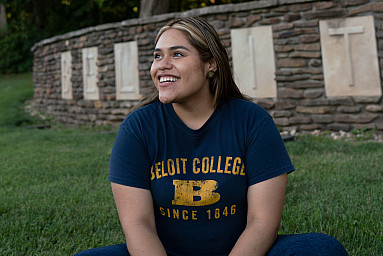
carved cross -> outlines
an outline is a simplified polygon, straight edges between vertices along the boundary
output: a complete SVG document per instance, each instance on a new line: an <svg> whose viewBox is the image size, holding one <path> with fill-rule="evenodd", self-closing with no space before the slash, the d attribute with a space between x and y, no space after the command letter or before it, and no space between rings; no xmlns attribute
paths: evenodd
<svg viewBox="0 0 383 256"><path fill-rule="evenodd" d="M343 35L344 37L344 43L345 55L346 61L345 59L346 70L348 74L347 77L349 86L354 86L354 73L352 61L352 51L351 51L349 35L352 34L360 33L364 33L364 27L362 26L355 26L353 27L333 28L328 29L328 32L330 36L336 36Z"/></svg>
<svg viewBox="0 0 383 256"><path fill-rule="evenodd" d="M94 54L92 53L87 53L86 56L87 75L88 77L96 75L95 74L92 68L91 61L91 60L95 58ZM86 90L86 92L90 94L98 92L96 90L96 89L88 84Z"/></svg>
<svg viewBox="0 0 383 256"><path fill-rule="evenodd" d="M63 87L63 91L65 94L70 92L70 87L69 85L71 77L70 78L71 66L72 65L68 64L67 58L63 56L63 63L62 61L63 69Z"/></svg>
<svg viewBox="0 0 383 256"><path fill-rule="evenodd" d="M92 70L90 62L91 62L91 61L94 57L92 53L88 53L86 57L87 72L87 76L92 76L94 74Z"/></svg>
<svg viewBox="0 0 383 256"><path fill-rule="evenodd" d="M252 35L249 35L248 38L249 55L250 57L250 65L253 69L253 88L254 90L257 89L256 71L255 70L256 66L254 50L255 45L254 44L254 39Z"/></svg>

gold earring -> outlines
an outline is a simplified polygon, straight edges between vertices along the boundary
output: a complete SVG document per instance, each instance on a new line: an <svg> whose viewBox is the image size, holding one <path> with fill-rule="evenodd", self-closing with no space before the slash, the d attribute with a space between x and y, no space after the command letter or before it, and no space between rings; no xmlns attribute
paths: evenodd
<svg viewBox="0 0 383 256"><path fill-rule="evenodd" d="M211 79L212 78L214 77L215 73L214 71L209 71L207 74L207 78Z"/></svg>

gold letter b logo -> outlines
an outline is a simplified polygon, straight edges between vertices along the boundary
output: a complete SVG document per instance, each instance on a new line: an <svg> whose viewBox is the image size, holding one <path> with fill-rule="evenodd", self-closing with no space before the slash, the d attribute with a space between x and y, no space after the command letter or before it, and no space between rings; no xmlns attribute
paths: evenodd
<svg viewBox="0 0 383 256"><path fill-rule="evenodd" d="M220 200L220 194L212 191L217 190L218 184L216 181L212 180L199 181L189 180L173 180L173 184L175 187L174 199L172 202L173 205L196 206L203 206L213 204Z"/></svg>

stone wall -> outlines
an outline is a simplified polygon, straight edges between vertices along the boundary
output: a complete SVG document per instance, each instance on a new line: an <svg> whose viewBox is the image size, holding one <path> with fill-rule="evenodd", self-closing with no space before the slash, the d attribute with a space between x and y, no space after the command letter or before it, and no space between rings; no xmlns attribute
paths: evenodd
<svg viewBox="0 0 383 256"><path fill-rule="evenodd" d="M274 53L276 97L254 97L254 101L262 106L271 113L277 125L284 130L349 130L367 127L383 131L383 105L381 93L381 80L383 64L383 1L353 0L320 1L300 0L267 0L202 8L180 13L171 13L143 19L134 19L92 27L47 39L36 44L32 49L34 56L33 78L34 82L34 105L38 110L54 117L56 121L68 124L117 125L123 120L139 99L124 100L118 99L116 89L116 67L114 46L118 43L136 41L138 52L138 85L140 95L144 94L153 86L150 76L150 67L152 60L153 41L159 28L174 18L190 16L201 16L208 20L216 28L232 59L232 46L231 33L232 29L271 26ZM350 84L350 92L356 86L362 91L351 96L341 92L339 96L329 96L326 91L331 83L331 70L323 58L324 40L320 32L321 21L358 17L372 16L373 28L375 36L371 43L376 45L376 59L363 58L365 63L376 62L378 67L378 75L377 94L363 95L364 82L358 82L356 76L356 85ZM84 89L83 48L97 47L96 69L98 97L94 99L84 99ZM65 78L62 59L63 53L69 51L71 56L69 67ZM63 84L65 80L71 85L70 97L63 96ZM344 39L343 45L347 48L345 31L337 29L344 36L332 37L339 42ZM360 47L352 43L354 39L349 39L352 47L347 54L355 59L355 47ZM354 66L354 73L349 73L351 78L357 74L359 68ZM367 54L356 52L362 58Z"/></svg>

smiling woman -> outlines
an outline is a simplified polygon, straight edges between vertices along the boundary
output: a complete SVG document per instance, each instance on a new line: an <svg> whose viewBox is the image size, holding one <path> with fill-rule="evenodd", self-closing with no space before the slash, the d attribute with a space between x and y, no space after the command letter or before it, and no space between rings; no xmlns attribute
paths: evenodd
<svg viewBox="0 0 383 256"><path fill-rule="evenodd" d="M86 251L78 255L143 255L200 256L312 255L343 256L348 254L341 244L332 237L322 234L278 235L287 181L287 174L295 171L278 130L269 114L259 106L250 101L246 101L233 80L227 54L213 27L202 18L186 18L173 21L160 30L156 39L151 75L157 91L155 96L143 102L139 108L130 114L121 125L112 150L109 176L117 209L126 240L126 244L98 248Z"/></svg>
<svg viewBox="0 0 383 256"><path fill-rule="evenodd" d="M157 42L151 72L152 78L159 93L159 100L163 103L173 103L173 108L184 123L191 128L196 129L200 128L207 120L214 111L213 102L213 96L210 92L209 87L209 80L206 75L211 71L216 72L216 63L214 59L204 62L200 57L197 49L192 46L184 33L176 29L169 29L163 33ZM190 118L196 118L197 122Z"/></svg>
<svg viewBox="0 0 383 256"><path fill-rule="evenodd" d="M209 80L206 75L210 71L216 71L216 65L213 59L209 62L202 61L197 50L188 41L184 32L174 29L170 29L165 31L158 41L154 53L154 60L151 69L151 75L155 85L159 93L159 100L163 103L176 103L173 105L180 105L185 108L194 108L199 107L204 108L208 105L209 109L213 109L213 98L209 90Z"/></svg>
<svg viewBox="0 0 383 256"><path fill-rule="evenodd" d="M189 18L187 19L179 19L172 21L160 29L158 33L155 41L154 60L151 71L153 81L156 82L153 78L153 71L156 66L156 59L161 58L161 54L159 52L158 43L165 32L169 30L176 30L171 33L176 33L182 37L183 42L190 46L188 48L179 44L178 41L178 37L172 39L177 39L169 50L177 50L173 48L176 47L180 51L173 53L178 57L182 57L182 54L186 54L185 52L193 50L198 52L198 62L202 65L209 63L209 70L215 73L210 72L208 78L210 92L214 99L213 104L214 107L219 106L219 100L235 98L244 99L245 97L239 90L233 79L228 56L226 50L214 28L208 23L199 21L199 18ZM139 108L153 102L158 101L158 91L154 91L152 95L150 95L135 108ZM203 79L206 79L207 73L205 73Z"/></svg>

